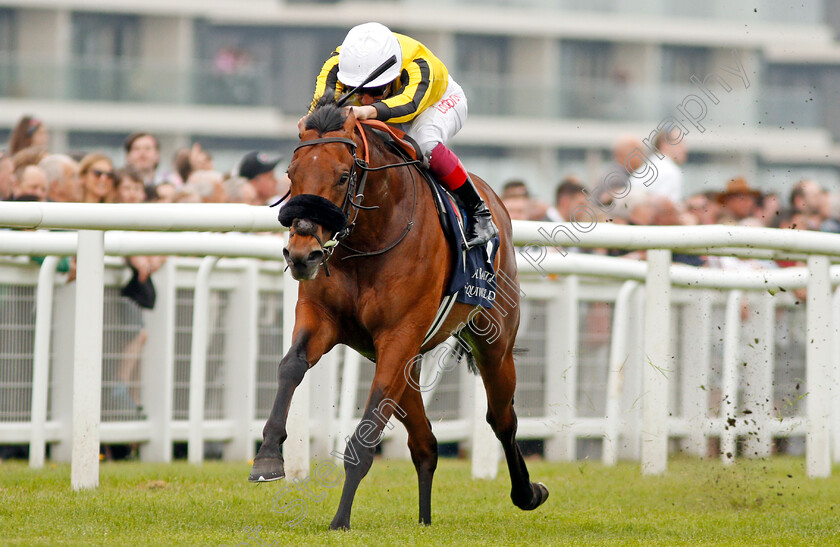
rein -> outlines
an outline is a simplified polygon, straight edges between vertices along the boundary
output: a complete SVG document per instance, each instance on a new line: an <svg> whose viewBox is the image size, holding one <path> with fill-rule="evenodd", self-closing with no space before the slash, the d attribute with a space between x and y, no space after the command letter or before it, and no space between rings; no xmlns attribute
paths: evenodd
<svg viewBox="0 0 840 547"><path fill-rule="evenodd" d="M375 256L386 253L398 245L407 235L413 226L417 203L417 185L413 171L409 169L413 187L413 201L411 214L408 222L402 234L394 241L385 247L375 251L362 251L355 249L342 241L349 236L355 226L360 210L376 210L379 206L363 206L364 191L368 173L381 171L387 169L417 165L421 162L417 160L412 160L375 167L369 167L370 152L368 142L361 122L357 120L356 125L362 137L364 153L364 157L360 158L356 154L358 146L354 140L341 137L325 137L302 142L295 147L294 151L305 147L329 143L341 143L349 146L354 158L354 162L349 175L348 185L340 212L347 221L344 227L335 231L331 239L323 243L316 237L324 253L323 265L327 276L331 275L326 262L338 245L353 253L341 258L345 260L351 258ZM287 195L273 205L276 205L286 199ZM290 202L294 201L298 196L294 196ZM296 232L291 232L290 237L294 236ZM353 212L351 221L351 208ZM333 205L338 213L338 208Z"/></svg>

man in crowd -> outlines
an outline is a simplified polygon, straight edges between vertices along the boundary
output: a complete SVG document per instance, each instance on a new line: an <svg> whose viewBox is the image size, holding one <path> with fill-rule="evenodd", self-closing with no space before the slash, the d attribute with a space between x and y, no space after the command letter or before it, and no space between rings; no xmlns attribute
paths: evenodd
<svg viewBox="0 0 840 547"><path fill-rule="evenodd" d="M45 201L47 192L47 178L42 169L36 165L28 165L18 170L16 177L16 183L14 187L14 199L24 201Z"/></svg>
<svg viewBox="0 0 840 547"><path fill-rule="evenodd" d="M129 135L125 140L124 147L126 154L126 165L134 169L143 179L147 189L152 189L158 184L166 179L163 173L159 172L158 168L160 157L160 147L158 139L150 133L144 132L136 132Z"/></svg>
<svg viewBox="0 0 840 547"><path fill-rule="evenodd" d="M61 154L52 154L40 161L38 166L42 169L46 177L47 185L47 200L54 202L82 202L84 190L79 178L79 166L71 157Z"/></svg>
<svg viewBox="0 0 840 547"><path fill-rule="evenodd" d="M254 151L245 155L234 170L233 175L245 178L252 184L257 194L257 199L260 204L270 204L283 196L279 194L279 183L273 171L282 158L269 159L264 154Z"/></svg>
<svg viewBox="0 0 840 547"><path fill-rule="evenodd" d="M644 164L634 172L633 179L646 185L647 191L652 194L665 196L674 203L682 202L683 186L683 174L680 166L685 163L687 156L687 149L683 133L672 127L660 131L655 137L653 143L655 150L650 157L649 164ZM633 188L633 192L639 191L639 188Z"/></svg>
<svg viewBox="0 0 840 547"><path fill-rule="evenodd" d="M555 222L567 222L571 221L573 212L579 207L586 204L584 189L578 177L570 175L563 179L556 189L555 194L555 205L547 210L545 220Z"/></svg>
<svg viewBox="0 0 840 547"><path fill-rule="evenodd" d="M720 210L720 205L717 200L717 195L709 195L709 193L698 193L689 197L685 203L687 213L694 217L696 224L703 225L711 225L717 223Z"/></svg>
<svg viewBox="0 0 840 547"><path fill-rule="evenodd" d="M796 183L790 194L790 206L794 211L803 215L807 222L805 228L811 230L819 230L823 219L821 213L821 209L826 197L821 187L816 181L809 179L803 179Z"/></svg>
<svg viewBox="0 0 840 547"><path fill-rule="evenodd" d="M258 202L256 191L252 185L247 180L242 177L232 177L224 181L224 188L228 196L229 201L233 203L239 203L251 205L263 205Z"/></svg>
<svg viewBox="0 0 840 547"><path fill-rule="evenodd" d="M186 187L194 189L200 197L202 203L224 203L228 202L228 197L224 187L221 173L209 170L193 171L186 182Z"/></svg>
<svg viewBox="0 0 840 547"><path fill-rule="evenodd" d="M629 184L630 175L640 168L644 164L643 144L639 138L633 135L627 134L619 137L615 142L612 150L613 158L603 174L596 189L595 199L599 197L598 192L609 192L611 200L624 198L633 189Z"/></svg>
<svg viewBox="0 0 840 547"><path fill-rule="evenodd" d="M510 216L511 220L530 220L530 215L531 203L529 197L522 195L512 195L502 200L503 203Z"/></svg>

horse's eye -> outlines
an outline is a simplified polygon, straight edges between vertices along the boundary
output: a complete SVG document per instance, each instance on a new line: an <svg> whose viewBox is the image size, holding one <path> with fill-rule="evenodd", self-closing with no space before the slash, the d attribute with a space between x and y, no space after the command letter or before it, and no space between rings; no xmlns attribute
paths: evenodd
<svg viewBox="0 0 840 547"><path fill-rule="evenodd" d="M339 179L338 183L339 185L343 185L347 183L350 177L350 175L348 172L344 172Z"/></svg>

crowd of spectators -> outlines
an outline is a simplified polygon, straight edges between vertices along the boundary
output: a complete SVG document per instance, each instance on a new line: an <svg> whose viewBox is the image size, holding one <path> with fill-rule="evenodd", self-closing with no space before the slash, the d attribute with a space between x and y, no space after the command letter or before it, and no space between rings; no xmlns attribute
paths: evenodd
<svg viewBox="0 0 840 547"><path fill-rule="evenodd" d="M50 149L50 134L44 122L33 116L24 116L14 128L6 151L0 150L0 200L102 203L124 202L177 203L242 203L252 205L265 205L277 196L284 195L288 187L288 177L275 175L275 169L281 158L270 159L256 151L245 155L230 173L215 169L212 155L198 143L177 150L168 166L161 161L160 144L155 136L144 131L129 134L124 142L125 158L113 158L97 150L66 154L53 153ZM120 186L127 179L140 180L143 185L143 199L120 193Z"/></svg>
<svg viewBox="0 0 840 547"><path fill-rule="evenodd" d="M513 179L502 186L501 197L513 219L589 223L591 214L595 214L598 221L619 224L655 226L682 225L730 225L811 230L840 233L840 193L833 193L822 187L818 181L807 178L791 181L790 189L783 193L762 191L740 175L721 181L717 188L684 196L682 165L688 156L685 140L665 131L658 133L650 149L638 138L627 135L618 138L613 149L613 160L597 181L587 185L575 175L566 175L556 187L554 203L549 204L530 194L526 182ZM785 262L778 263L675 255L674 261L717 267L774 267L791 265ZM601 249L587 252L605 253L633 258L643 257L644 253Z"/></svg>

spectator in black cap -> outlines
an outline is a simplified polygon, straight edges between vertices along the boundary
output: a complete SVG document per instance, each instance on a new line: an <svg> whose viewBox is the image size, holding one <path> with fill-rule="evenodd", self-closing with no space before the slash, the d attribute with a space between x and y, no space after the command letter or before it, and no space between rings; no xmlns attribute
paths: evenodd
<svg viewBox="0 0 840 547"><path fill-rule="evenodd" d="M243 157L238 166L234 171L233 175L242 177L248 180L255 190L257 194L257 198L260 203L271 204L278 196L278 181L274 173L275 168L282 158L281 156L274 159L270 159L266 156L256 151L247 154Z"/></svg>

